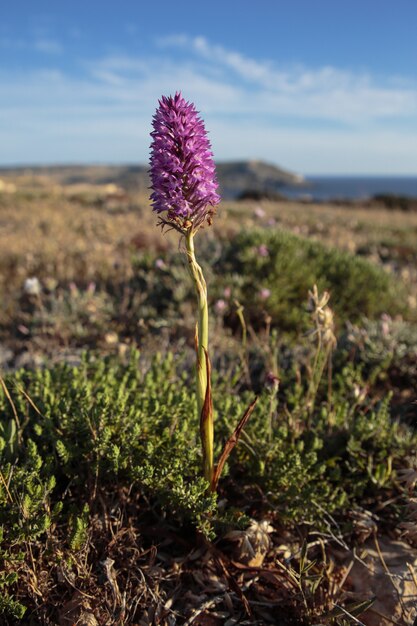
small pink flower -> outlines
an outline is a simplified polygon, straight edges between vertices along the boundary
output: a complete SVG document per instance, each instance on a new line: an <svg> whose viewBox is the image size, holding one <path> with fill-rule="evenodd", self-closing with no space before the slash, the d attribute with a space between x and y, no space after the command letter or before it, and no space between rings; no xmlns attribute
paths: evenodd
<svg viewBox="0 0 417 626"><path fill-rule="evenodd" d="M163 259L159 258L155 260L155 267L158 269L165 269L166 265Z"/></svg>
<svg viewBox="0 0 417 626"><path fill-rule="evenodd" d="M381 324L381 328L382 334L385 338L389 336L391 331L392 319L389 315L385 313L381 315L381 320L380 318Z"/></svg>
<svg viewBox="0 0 417 626"><path fill-rule="evenodd" d="M267 288L262 288L259 293L259 296L261 300L266 300L270 297L271 293L271 291Z"/></svg>
<svg viewBox="0 0 417 626"><path fill-rule="evenodd" d="M256 218L261 219L265 217L265 213L264 209L260 206L256 206L253 213Z"/></svg>
<svg viewBox="0 0 417 626"><path fill-rule="evenodd" d="M96 283L92 281L88 284L87 289L87 294L90 295L94 295L94 294L96 290Z"/></svg>
<svg viewBox="0 0 417 626"><path fill-rule="evenodd" d="M270 372L266 375L264 384L267 389L271 391L277 391L279 387L280 379L272 372Z"/></svg>
<svg viewBox="0 0 417 626"><path fill-rule="evenodd" d="M217 300L214 306L215 312L218 314L222 314L225 310L227 306L226 302L222 299L218 299L220 300Z"/></svg>
<svg viewBox="0 0 417 626"><path fill-rule="evenodd" d="M258 253L260 257L264 257L265 258L269 256L269 251L268 247L264 244L261 244L257 249L257 253Z"/></svg>
<svg viewBox="0 0 417 626"><path fill-rule="evenodd" d="M72 297L76 297L78 294L79 293L78 290L76 283L73 281L72 280L69 284L69 288L70 294Z"/></svg>
<svg viewBox="0 0 417 626"><path fill-rule="evenodd" d="M226 287L223 292L224 297L227 299L229 299L231 296L231 289L230 287Z"/></svg>

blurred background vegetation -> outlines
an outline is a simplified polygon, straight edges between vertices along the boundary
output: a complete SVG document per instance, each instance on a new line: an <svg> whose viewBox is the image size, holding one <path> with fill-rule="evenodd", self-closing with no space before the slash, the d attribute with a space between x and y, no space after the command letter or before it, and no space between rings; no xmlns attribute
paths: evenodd
<svg viewBox="0 0 417 626"><path fill-rule="evenodd" d="M202 579L223 580L214 561L197 558L190 583L186 562L195 545L190 536L198 542L226 541L222 559L234 551L224 538L259 524L274 524L274 539L258 528L266 547L259 557L267 570L296 581L298 592L277 583L281 600L269 605L265 580L259 579L248 594L250 610L270 624L284 614L288 623L353 623L331 612L338 601L355 613L345 596L345 582L338 588L342 568L330 546L299 553L311 532L341 536L349 549L373 534L375 528L399 538L408 503L397 477L414 463L417 440L414 427L417 349L416 300L417 212L383 204L301 202L262 198L222 202L213 226L198 234L197 251L208 281L217 455L255 393L259 403L228 463L216 503L200 476L201 461L193 383L195 298L182 246L176 232L160 232L144 192L105 182L61 184L45 175L10 175L0 198L0 359L2 378L0 441L1 466L0 509L3 598L0 605L5 620L40 619L47 624L63 618L62 597L73 620L87 612L100 622L131 623L156 603L170 601L184 620L197 601L178 598L175 590L189 588L197 595ZM103 584L101 563L108 558L119 563L118 584L127 591L125 601L115 595L110 576ZM158 575L146 556L167 523L173 534L156 557ZM284 541L289 556L287 574L276 573L276 549ZM74 586L100 599L94 610L74 601ZM159 575L159 587L154 599L148 595ZM242 611L242 597L234 595L231 603ZM182 542L184 559L178 567L178 541ZM333 559L336 564L332 574L322 559ZM148 567L145 584L138 572ZM258 609L260 596L269 609Z"/></svg>

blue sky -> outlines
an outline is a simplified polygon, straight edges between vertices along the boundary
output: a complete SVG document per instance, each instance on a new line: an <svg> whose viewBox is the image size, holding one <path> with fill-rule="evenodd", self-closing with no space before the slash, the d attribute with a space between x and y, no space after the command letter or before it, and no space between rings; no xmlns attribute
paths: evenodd
<svg viewBox="0 0 417 626"><path fill-rule="evenodd" d="M213 0L207 3L180 1L174 2L73 0L67 3L37 0L15 1L3 7L0 28L0 164L120 162L147 162L151 119L159 96L181 90L187 99L193 100L205 119L217 160L260 158L302 173L417 174L417 0L331 0L239 0Z"/></svg>

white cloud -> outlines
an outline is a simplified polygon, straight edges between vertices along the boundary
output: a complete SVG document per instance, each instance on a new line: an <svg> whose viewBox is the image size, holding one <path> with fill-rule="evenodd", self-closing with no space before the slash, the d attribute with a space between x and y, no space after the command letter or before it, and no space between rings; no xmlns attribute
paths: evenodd
<svg viewBox="0 0 417 626"><path fill-rule="evenodd" d="M279 69L271 61L259 62L218 45L211 44L203 37L190 37L180 35L158 40L159 45L163 47L174 47L193 52L212 64L224 68L245 81L244 86L245 90L254 93L261 111L283 115L302 116L312 118L325 118L351 124L370 120L399 115L417 115L417 83L403 80L401 85L398 77L388 78L382 86L365 73L357 74L329 66L313 69L301 66Z"/></svg>
<svg viewBox="0 0 417 626"><path fill-rule="evenodd" d="M209 42L203 38L178 35L159 41L158 50L144 57L119 54L82 62L76 75L50 68L20 73L0 69L0 163L22 162L109 161L147 161L151 118L160 96L180 90L197 105L205 118L217 159L236 158L262 158L302 172L405 173L417 170L417 124L411 121L417 114L417 86L405 77L385 78L383 83L368 75L344 71L328 66L319 68L295 67L279 68L271 62L261 62ZM170 51L176 49L175 59Z"/></svg>
<svg viewBox="0 0 417 626"><path fill-rule="evenodd" d="M52 39L42 38L38 38L34 43L34 47L37 51L48 54L60 54L63 50L62 45L58 42Z"/></svg>
<svg viewBox="0 0 417 626"><path fill-rule="evenodd" d="M58 41L44 37L38 37L33 40L31 39L26 39L10 37L4 36L6 37L0 37L0 47L9 50L25 50L27 51L34 50L41 53L57 55L63 53L63 46Z"/></svg>
<svg viewBox="0 0 417 626"><path fill-rule="evenodd" d="M417 170L417 130L410 132L399 132L370 129L346 131L342 130L288 129L284 125L272 128L266 125L254 127L248 126L244 133L236 132L227 124L213 122L210 127L214 150L226 160L258 158L274 162L297 172L335 174L339 173L376 175L381 174L414 174Z"/></svg>

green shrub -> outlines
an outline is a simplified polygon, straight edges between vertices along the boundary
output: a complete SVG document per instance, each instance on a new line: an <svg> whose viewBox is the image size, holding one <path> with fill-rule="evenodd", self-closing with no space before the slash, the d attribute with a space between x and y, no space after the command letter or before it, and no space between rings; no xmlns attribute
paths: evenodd
<svg viewBox="0 0 417 626"><path fill-rule="evenodd" d="M262 310L272 317L272 324L288 331L301 330L305 324L305 315L300 304L306 300L308 291L316 283L319 291L330 290L332 306L339 324L349 320L353 322L365 317L374 318L385 312L393 315L406 312L406 298L404 292L383 269L362 258L327 247L322 244L280 230L268 231L259 229L252 231L243 231L232 240L224 242L222 254L214 266L215 278L212 282L220 287L231 286L234 296L244 305L248 321L259 322L262 318ZM263 301L260 292L262 288L268 289L271 295ZM268 256L262 256L259 252L260 246L266 246Z"/></svg>
<svg viewBox="0 0 417 626"><path fill-rule="evenodd" d="M322 394L313 415L308 415L303 399L307 380L287 388L277 410L269 391L263 393L238 445L229 459L227 471L220 484L221 496L230 506L220 514L217 510L215 496L207 493L207 484L201 477L201 459L193 384L179 357L176 363L172 354L158 355L144 368L135 352L125 366L112 359L84 358L79 368L61 364L49 369L17 372L6 379L15 408L3 392L0 396L1 438L0 526L3 530L0 546L4 569L0 571L0 582L4 587L3 612L16 615L21 610L13 593L17 585L15 575L21 571L21 561L31 561L33 551L43 543L60 546L61 553L73 557L89 543L95 527L92 522L104 499L113 498L122 488L136 495L139 508L167 518L170 523L198 529L209 536L226 524L236 524L242 515L238 506L248 507L252 493L262 491L275 512L288 523L305 522L319 524L324 512L336 514L391 486L392 469L404 463L404 458L416 444L416 436L405 426L392 420L387 400L376 404L357 396L356 388L365 385L360 372L350 365L335 375L332 404L328 403ZM237 397L228 378L216 374L214 378L214 398L216 413L215 457L219 456L223 444L238 422L252 396L248 391ZM15 418L15 410L18 418L10 446L10 424Z"/></svg>

